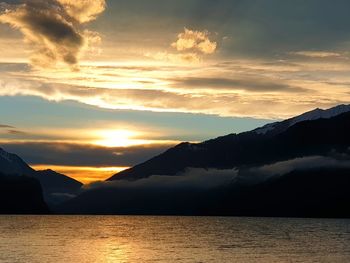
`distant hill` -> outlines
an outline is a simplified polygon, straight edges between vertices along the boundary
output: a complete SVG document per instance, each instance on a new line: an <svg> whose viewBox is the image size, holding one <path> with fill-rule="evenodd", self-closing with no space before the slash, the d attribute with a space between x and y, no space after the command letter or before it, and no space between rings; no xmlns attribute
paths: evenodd
<svg viewBox="0 0 350 263"><path fill-rule="evenodd" d="M62 213L113 214L209 215L287 216L314 217L350 217L350 197L348 191L350 184L350 107L342 105L328 110L316 110L285 121L275 123L256 130L239 134L232 134L200 143L182 143L147 161L117 174L104 183L96 184L59 207L58 211Z"/></svg>
<svg viewBox="0 0 350 263"><path fill-rule="evenodd" d="M46 170L36 171L34 177L39 180L44 190L45 200L51 204L57 204L62 202L68 200L76 195L80 190L83 185L82 183L78 181L63 174L58 173L50 169Z"/></svg>
<svg viewBox="0 0 350 263"><path fill-rule="evenodd" d="M8 174L13 177L20 176L26 176L31 177L37 179L40 183L42 187L44 195L45 201L50 204L56 204L60 202L65 201L70 198L77 194L83 184L65 175L56 172L51 170L37 171L33 169L24 161L20 157L15 154L9 153L4 150L0 148L0 173L4 174Z"/></svg>

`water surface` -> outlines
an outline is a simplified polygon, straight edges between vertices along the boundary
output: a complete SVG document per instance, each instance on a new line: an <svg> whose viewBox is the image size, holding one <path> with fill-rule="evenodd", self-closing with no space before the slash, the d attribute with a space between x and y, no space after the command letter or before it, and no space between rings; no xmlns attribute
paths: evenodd
<svg viewBox="0 0 350 263"><path fill-rule="evenodd" d="M350 220L314 219L292 219L246 218L193 217L98 216L0 216L0 262L36 262L40 263L55 262L177 262L262 262L270 263L279 262L350 262Z"/></svg>

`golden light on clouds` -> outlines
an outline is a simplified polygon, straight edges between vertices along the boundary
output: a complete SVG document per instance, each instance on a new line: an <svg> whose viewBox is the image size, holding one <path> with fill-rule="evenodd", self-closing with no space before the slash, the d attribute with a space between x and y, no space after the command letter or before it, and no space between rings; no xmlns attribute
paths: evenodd
<svg viewBox="0 0 350 263"><path fill-rule="evenodd" d="M350 98L350 94L347 87L350 79L344 72L350 71L350 65L340 59L326 63L318 61L296 61L292 63L285 61L272 62L261 60L237 60L221 64L213 63L203 63L199 65L173 65L166 62L122 63L91 63L81 66L80 72L72 72L68 70L52 71L44 71L0 72L0 96L36 96L52 101L72 101L107 109L114 109L161 112L173 112L214 114L222 116L230 116L268 118L287 118L315 108L315 106L327 108L342 103L346 104ZM130 127L121 126L116 129L129 130ZM94 138L94 142L104 140L103 138Z"/></svg>
<svg viewBox="0 0 350 263"><path fill-rule="evenodd" d="M218 115L222 117L247 117L275 119L287 118L318 107L329 107L342 103L346 103L350 100L348 89L349 78L344 73L350 70L348 59L343 57L344 53L329 50L319 51L302 50L280 54L281 59L263 57L257 58L224 57L226 47L222 32L208 31L204 25L196 27L177 27L164 36L160 34L146 45L140 47L135 40L136 51L130 55L131 59L126 62L120 59L119 47L126 53L133 49L133 45L128 49L115 38L110 52L104 58L108 57L107 61L100 61L95 57L80 62L80 54L92 43L102 42L99 33L87 30L86 23L96 19L106 8L105 0L91 1L55 0L49 3L40 0L36 4L32 3L25 5L10 5L7 11L2 13L0 20L19 29L34 47L35 53L48 58L41 60L69 64L69 67L42 69L33 68L12 72L0 71L0 96L37 96L53 102L72 101L109 110L124 110ZM94 134L89 133L90 138L83 138L88 142L109 147L136 145L154 142L146 138L149 134L139 134L140 130L122 126L116 128L103 127ZM61 36L54 30L49 34L36 30L38 16L45 25L49 22L64 29L65 34ZM71 71L72 67L76 67L79 61L79 71ZM229 35L229 39L234 39L235 35ZM52 8L52 3L60 8ZM68 18L61 12L68 13Z"/></svg>

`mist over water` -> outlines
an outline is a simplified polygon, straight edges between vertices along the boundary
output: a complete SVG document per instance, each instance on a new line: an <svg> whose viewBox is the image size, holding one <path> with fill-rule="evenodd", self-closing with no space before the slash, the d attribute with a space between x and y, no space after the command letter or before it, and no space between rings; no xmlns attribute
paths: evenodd
<svg viewBox="0 0 350 263"><path fill-rule="evenodd" d="M264 262L268 263L281 262L350 262L350 221L343 219L287 219L255 218L188 217L110 216L1 216L0 221L0 262L89 262Z"/></svg>

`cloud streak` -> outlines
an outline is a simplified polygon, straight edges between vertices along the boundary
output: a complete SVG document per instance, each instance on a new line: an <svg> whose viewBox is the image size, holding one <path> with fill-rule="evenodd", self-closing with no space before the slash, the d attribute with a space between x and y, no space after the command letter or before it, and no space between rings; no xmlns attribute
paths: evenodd
<svg viewBox="0 0 350 263"><path fill-rule="evenodd" d="M176 112L214 114L222 116L238 116L274 119L281 119L291 117L316 108L328 108L338 104L348 104L350 96L347 86L350 82L348 73L350 66L346 61L331 60L326 64L315 58L311 61L297 60L290 61L280 60L239 60L225 61L218 63L203 63L196 65L186 66L163 63L146 64L132 64L128 63L95 65L81 65L79 73L65 70L58 70L54 73L43 71L28 71L25 65L0 64L0 96L35 96L58 102L71 100L101 108L164 112Z"/></svg>
<svg viewBox="0 0 350 263"><path fill-rule="evenodd" d="M23 135L27 133L24 132L16 129L16 127L10 125L0 124L0 134L4 133L1 131L3 131L8 134L11 135Z"/></svg>
<svg viewBox="0 0 350 263"><path fill-rule="evenodd" d="M290 54L300 56L314 58L337 58L341 57L341 54L336 52L322 51L300 51L296 52L290 52Z"/></svg>
<svg viewBox="0 0 350 263"><path fill-rule="evenodd" d="M43 1L45 0L31 1L28 0L21 4L6 4L2 3L0 18L0 22L7 24L21 31L24 37L25 42L29 44L32 48L32 52L31 61L33 65L43 67L52 66L62 62L76 69L81 51L97 38L90 31L81 29L83 24L93 20L105 9L105 0L99 0L95 1L89 0L79 0L75 1L65 0L55 0Z"/></svg>
<svg viewBox="0 0 350 263"><path fill-rule="evenodd" d="M15 128L15 127L8 125L0 124L0 129L6 128L4 129L10 128L11 129Z"/></svg>
<svg viewBox="0 0 350 263"><path fill-rule="evenodd" d="M267 78L257 78L233 79L222 77L223 78L197 77L188 77L190 78L173 79L177 86L185 88L189 87L194 88L212 88L216 89L239 90L243 90L257 92L304 92L307 90L299 87L294 87L290 85L281 83Z"/></svg>

